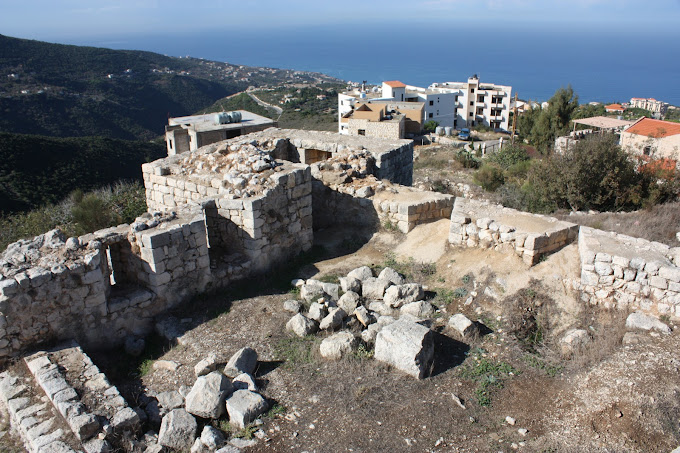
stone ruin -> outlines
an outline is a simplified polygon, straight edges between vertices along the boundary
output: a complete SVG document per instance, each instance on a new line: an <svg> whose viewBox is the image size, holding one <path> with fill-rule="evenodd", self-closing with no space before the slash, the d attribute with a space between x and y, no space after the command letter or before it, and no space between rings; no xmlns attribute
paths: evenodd
<svg viewBox="0 0 680 453"><path fill-rule="evenodd" d="M421 223L450 218L450 245L512 250L529 266L578 239L582 276L576 284L585 302L634 312L626 323L668 333L668 327L653 316L680 317L680 248L578 226L549 217L529 214L485 203L411 188L413 144L406 140L389 141L319 132L269 129L142 165L149 211L129 225L123 225L68 239L57 230L11 244L0 257L0 359L5 360L60 340L76 341L88 348L109 347L147 335L156 325L159 316L194 296L273 269L313 246L314 230L340 224L372 228L390 225L406 234ZM148 401L144 412L130 406L74 341L53 349L47 348L23 358L31 376L0 375L0 397L29 451L110 451L109 439L120 439L120 433L137 431L149 413L161 429L142 442L151 452L178 446L177 436L195 429L180 442L191 440L196 451L214 451L215 432L202 433L199 439L190 407L197 406L197 416L203 417L204 401L190 403L190 389L180 396L187 410L174 406L179 397L158 395L158 402ZM394 271L374 277L369 268L359 268L335 285L309 280L300 283L302 298L312 304L304 314L298 301L287 301L286 309L296 313L286 327L300 336L320 330L335 330L352 317L362 332L339 331L323 340L320 354L333 360L356 348L358 338L374 347L375 358L419 379L428 375L432 366L432 334L426 322L435 308L423 298L422 287L402 281ZM267 408L246 376L216 375L214 359L206 358L194 386L218 387L219 407L227 397L226 389L234 389L230 417L245 424ZM458 313L447 324L464 338L472 334L477 325ZM583 333L574 331L568 339L577 344Z"/></svg>

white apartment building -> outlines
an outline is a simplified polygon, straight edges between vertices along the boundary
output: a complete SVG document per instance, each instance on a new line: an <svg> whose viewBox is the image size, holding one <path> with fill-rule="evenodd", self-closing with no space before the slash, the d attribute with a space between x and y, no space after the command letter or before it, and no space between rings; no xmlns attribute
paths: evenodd
<svg viewBox="0 0 680 453"><path fill-rule="evenodd" d="M648 110L653 113L657 113L663 115L666 111L669 105L670 104L651 98L631 98L630 102L630 106L635 108L639 108Z"/></svg>
<svg viewBox="0 0 680 453"><path fill-rule="evenodd" d="M363 89L338 94L339 133L348 134L347 126L339 120L353 110L357 101L366 100L380 100L402 102L424 102L423 124L431 120L438 122L440 126L458 129L483 125L498 130L508 130L512 87L486 83L480 83L476 75L464 82L455 82L435 83L426 88L407 85L398 81L383 81L381 94L367 93Z"/></svg>

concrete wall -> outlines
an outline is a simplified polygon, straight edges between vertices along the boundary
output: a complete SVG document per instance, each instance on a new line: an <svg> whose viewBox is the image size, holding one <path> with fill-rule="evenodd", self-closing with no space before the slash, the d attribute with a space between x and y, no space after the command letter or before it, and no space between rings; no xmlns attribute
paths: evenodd
<svg viewBox="0 0 680 453"><path fill-rule="evenodd" d="M622 148L628 152L635 155L643 155L646 147L650 148L650 155L654 158L663 158L680 159L680 134L661 138L654 138L636 134L630 133L623 131L620 139Z"/></svg>

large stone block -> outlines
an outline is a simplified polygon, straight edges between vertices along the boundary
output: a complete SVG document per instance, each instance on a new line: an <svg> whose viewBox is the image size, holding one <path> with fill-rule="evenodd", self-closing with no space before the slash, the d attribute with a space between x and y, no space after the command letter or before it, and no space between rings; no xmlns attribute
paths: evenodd
<svg viewBox="0 0 680 453"><path fill-rule="evenodd" d="M431 330L416 322L404 319L399 320L381 329L376 338L375 353L375 359L385 362L406 373L420 380L430 374L433 365L434 355L434 344Z"/></svg>
<svg viewBox="0 0 680 453"><path fill-rule="evenodd" d="M174 409L163 417L158 438L158 442L160 445L178 450L188 450L192 445L196 437L197 429L197 423L193 416L183 409Z"/></svg>
<svg viewBox="0 0 680 453"><path fill-rule="evenodd" d="M265 399L257 393L242 389L235 391L226 401L226 407L229 417L230 424L238 429L242 429L254 420L269 407Z"/></svg>
<svg viewBox="0 0 680 453"><path fill-rule="evenodd" d="M226 396L232 391L232 385L225 375L217 371L215 371L204 376L198 377L194 385L189 393L186 397L186 411L191 414L204 418L218 419L224 412L224 403Z"/></svg>

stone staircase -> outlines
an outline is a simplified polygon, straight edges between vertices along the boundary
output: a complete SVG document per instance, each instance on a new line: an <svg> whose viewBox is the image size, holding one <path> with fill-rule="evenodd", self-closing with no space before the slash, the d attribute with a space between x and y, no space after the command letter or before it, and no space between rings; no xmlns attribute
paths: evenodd
<svg viewBox="0 0 680 453"><path fill-rule="evenodd" d="M0 375L0 400L8 411L13 430L20 435L27 450L32 453L66 453L70 452L103 453L113 450L126 431L137 432L141 424L138 413L128 406L116 387L110 384L107 378L74 341L45 351L41 351L26 357L18 364Z"/></svg>

